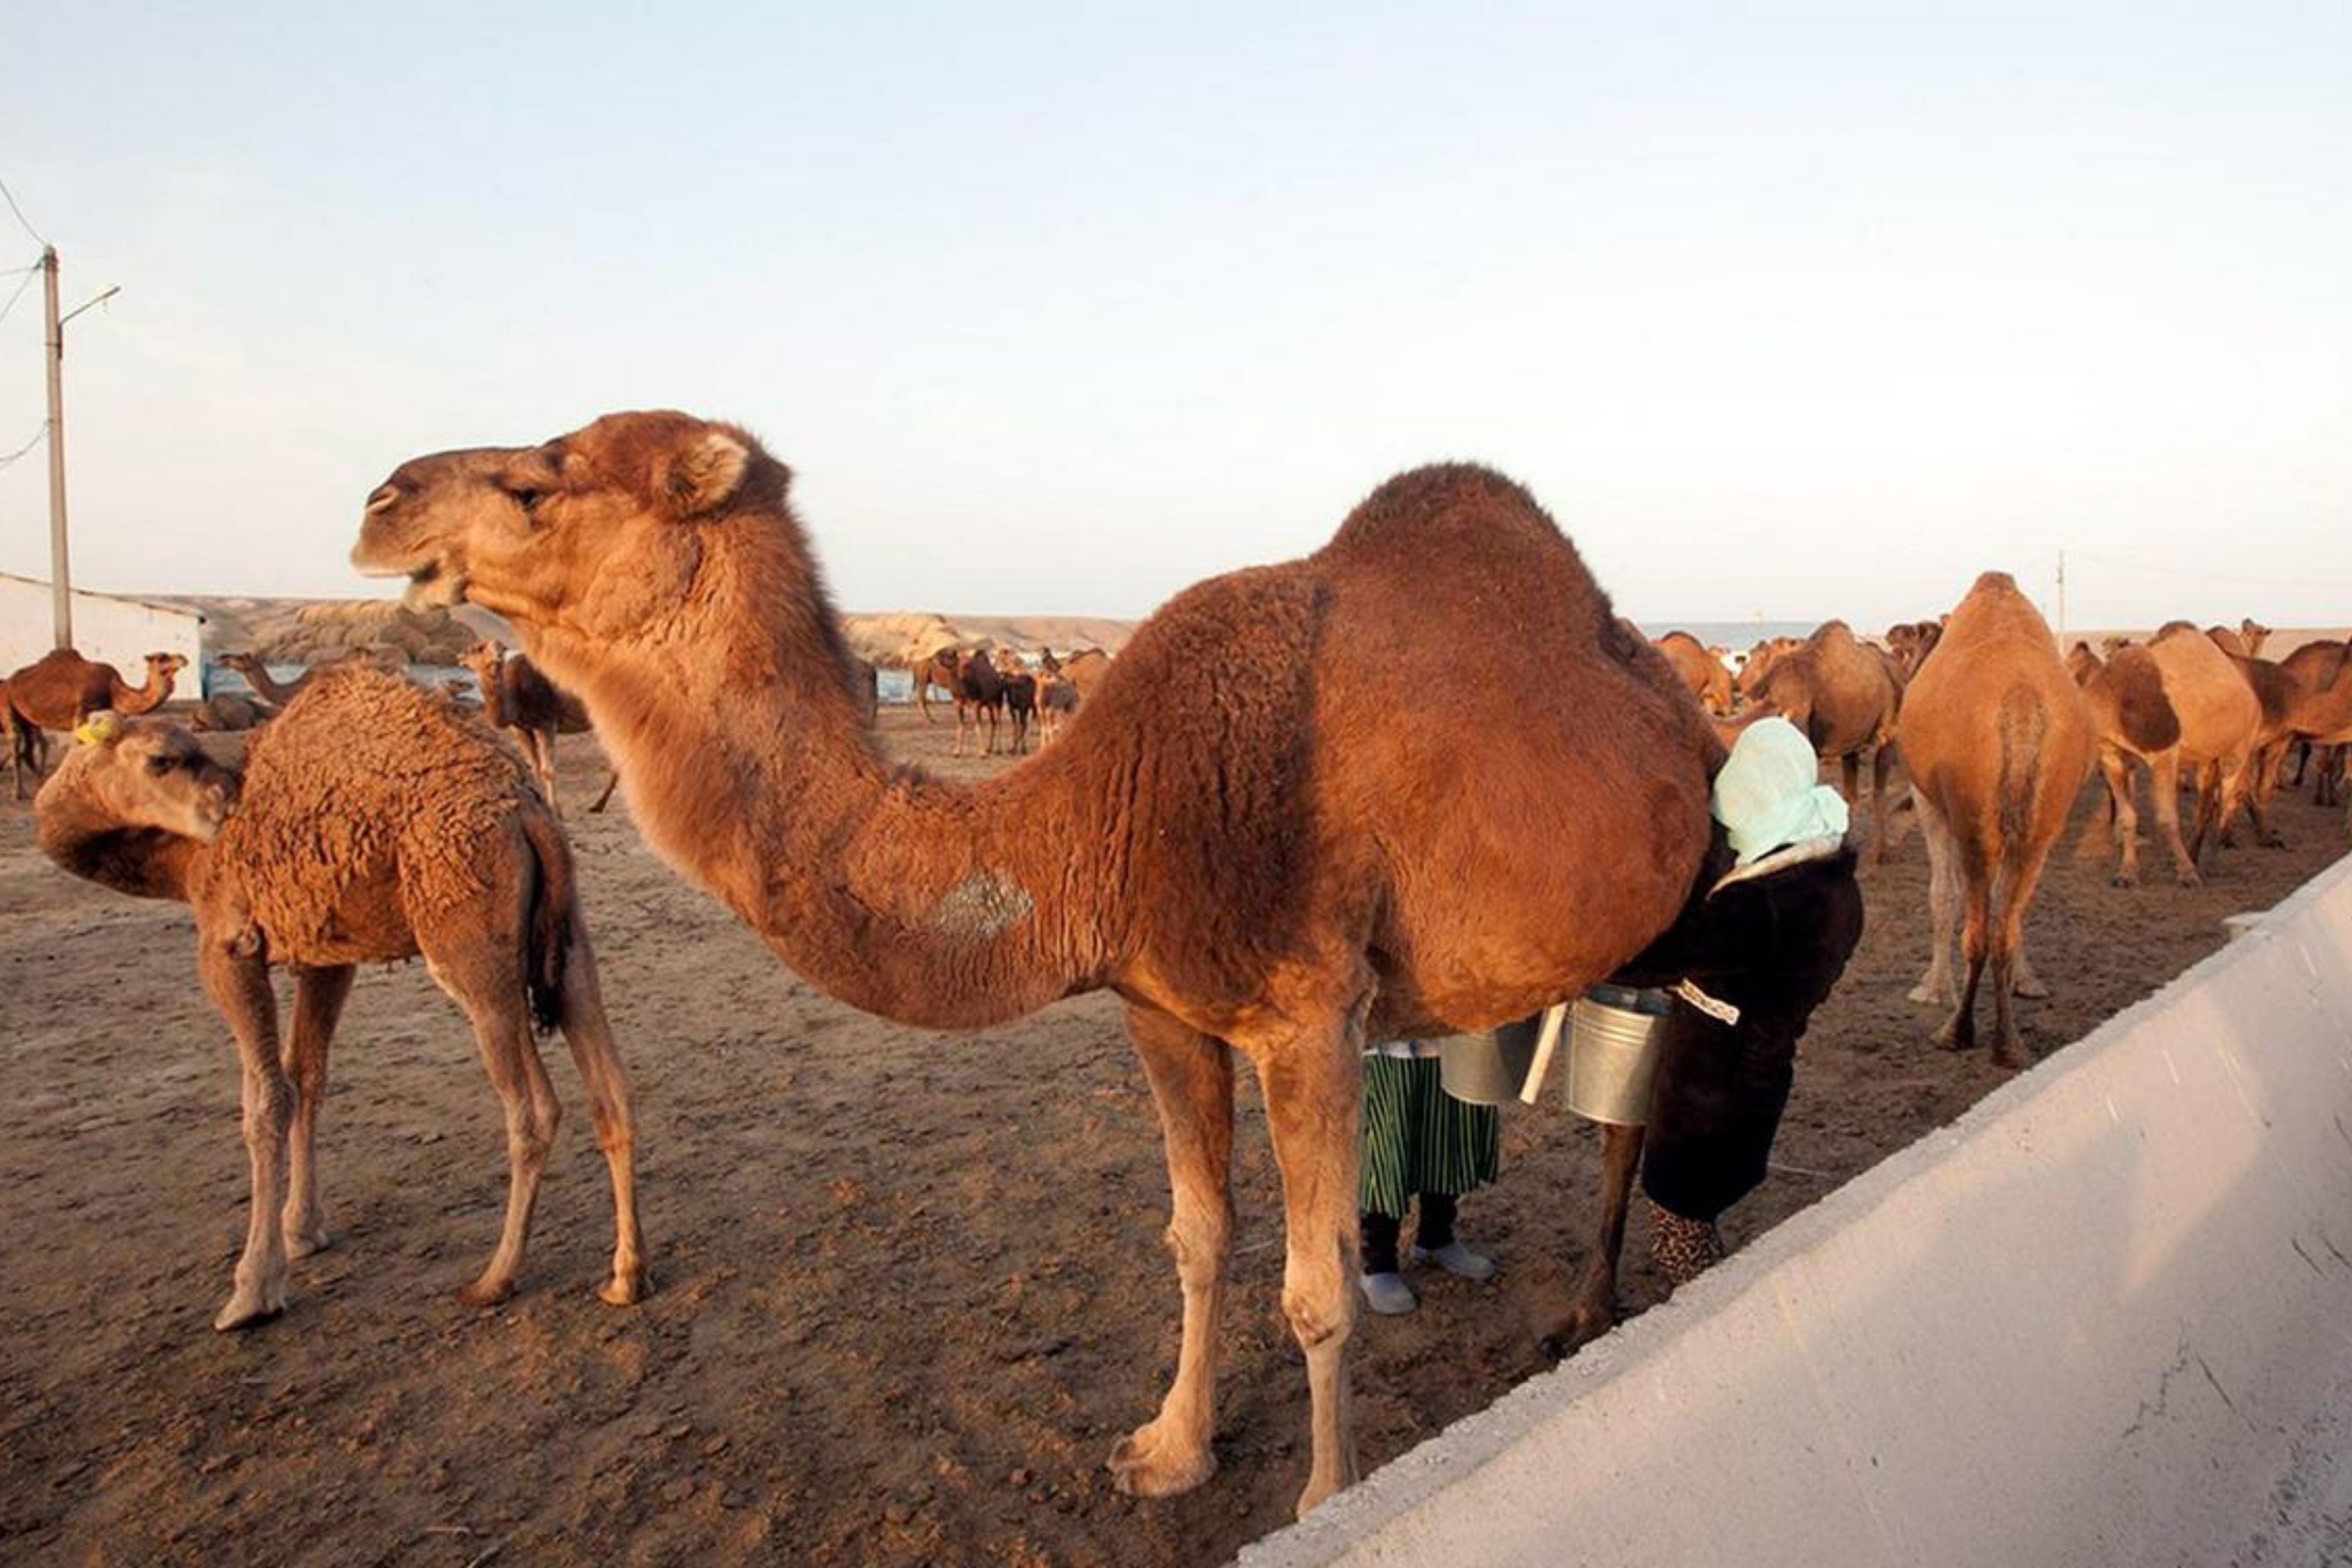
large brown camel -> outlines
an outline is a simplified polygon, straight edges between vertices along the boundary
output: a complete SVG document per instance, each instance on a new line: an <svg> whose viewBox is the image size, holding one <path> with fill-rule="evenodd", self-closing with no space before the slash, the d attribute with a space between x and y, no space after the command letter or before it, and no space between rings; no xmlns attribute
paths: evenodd
<svg viewBox="0 0 2352 1568"><path fill-rule="evenodd" d="M10 747L12 790L16 799L25 799L24 773L28 767L37 782L48 767L46 731L69 732L90 715L106 710L126 716L149 712L171 698L176 677L188 662L182 655L158 652L145 655L146 680L140 688L128 685L113 665L89 659L71 648L56 649L8 676L4 685L15 739Z"/></svg>
<svg viewBox="0 0 2352 1568"><path fill-rule="evenodd" d="M1941 1001L1952 995L1950 960L1955 914L1964 916L1960 944L1967 974L1937 1042L1954 1050L1973 1045L1975 998L1989 964L1995 1008L1993 1060L2005 1068L2023 1067L2029 1060L2012 1014L2023 923L2045 862L2095 759L2098 736L2089 704L2057 656L2048 626L2008 574L1985 573L1949 617L1933 657L1923 665L1906 693L1899 732L1929 851L1934 953L1915 999Z"/></svg>
<svg viewBox="0 0 2352 1568"><path fill-rule="evenodd" d="M2180 724L2164 688L2163 673L2146 647L2121 644L2105 662L2083 641L2075 642L2065 662L2090 706L2098 737L2099 764L2109 791L2111 817L2119 862L2111 880L2119 888L2138 885L2137 784L2129 764L2136 759L2147 768L2158 829L2173 858L2179 886L2195 887L2202 880L2181 837L2179 815ZM2095 840L2086 830L2079 854L2087 855Z"/></svg>
<svg viewBox="0 0 2352 1568"><path fill-rule="evenodd" d="M466 650L459 662L474 675L486 719L494 729L514 730L522 739L526 755L550 807L562 816L556 773L556 742L558 735L589 732L593 727L586 710L578 700L551 682L522 654L509 656L499 643L487 637ZM601 815L617 785L620 772L614 768L589 813Z"/></svg>
<svg viewBox="0 0 2352 1568"><path fill-rule="evenodd" d="M1843 793L1850 805L1858 804L1860 771L1865 752L1871 761L1872 861L1884 861L1886 849L1885 795L1903 695L1901 678L1885 655L1856 638L1843 620L1831 620L1799 645L1769 656L1764 674L1748 690L1755 705L1751 719L1778 712L1801 730L1821 757L1841 762Z"/></svg>
<svg viewBox="0 0 2352 1568"><path fill-rule="evenodd" d="M1644 641L1625 638L1570 543L1519 486L1475 466L1423 468L1381 485L1313 557L1200 583L1148 619L1056 744L987 784L965 787L889 763L856 720L838 622L786 493L791 475L740 427L662 413L616 415L539 447L443 453L403 465L370 498L353 563L366 573L409 576L415 603L474 602L506 616L543 667L583 697L628 779L642 831L812 982L849 1005L925 1027L979 1028L1098 987L1120 993L1166 1137L1183 1320L1176 1373L1160 1411L1111 1455L1119 1486L1139 1495L1184 1491L1212 1474L1215 1348L1231 1238L1232 1053L1255 1065L1284 1190L1287 1237L1283 1307L1307 1363L1314 1451L1302 1511L1356 1476L1344 1351L1354 1322L1358 1116L1364 1042L1477 1028L1524 1016L1609 973L1675 918L1709 843L1708 779L1721 754L1699 711ZM1511 677L1534 660L1561 700L1528 710ZM1445 704L1399 704L1398 690L1448 690Z"/></svg>
<svg viewBox="0 0 2352 1568"><path fill-rule="evenodd" d="M2174 621L2162 627L2147 646L2164 678L2165 690L2181 725L2181 763L2192 771L2198 785L2198 810L2187 846L2190 860L2202 869L2209 839L2214 841L2252 788L2254 755L2262 723L2261 704L2248 680L2214 643L2189 621Z"/></svg>
<svg viewBox="0 0 2352 1568"><path fill-rule="evenodd" d="M532 1029L561 1027L580 1071L613 1182L617 1241L604 1300L626 1305L645 1288L633 1185L634 1129L628 1082L614 1048L563 834L513 756L450 703L374 669L356 668L320 678L254 741L241 778L213 761L187 731L161 721L96 720L36 802L38 838L48 858L73 874L132 895L187 901L195 916L199 978L237 1039L252 1183L247 1237L215 1329L241 1328L285 1308L289 1262L329 1245L318 1193L315 1144L332 1037L357 965L424 956L434 981L467 1013L505 1114L511 1182L502 1236L488 1265L460 1298L479 1306L508 1295L522 1261L541 1175L560 1114ZM292 1032L281 1046L270 966L289 966L295 975Z"/></svg>
<svg viewBox="0 0 2352 1568"><path fill-rule="evenodd" d="M1654 640L1654 646L1709 713L1727 717L1732 710L1734 703L1731 670L1693 636L1675 629Z"/></svg>

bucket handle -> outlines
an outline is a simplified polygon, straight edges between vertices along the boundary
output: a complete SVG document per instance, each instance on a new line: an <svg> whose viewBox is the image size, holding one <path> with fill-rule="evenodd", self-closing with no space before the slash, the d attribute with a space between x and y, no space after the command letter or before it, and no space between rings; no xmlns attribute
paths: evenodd
<svg viewBox="0 0 2352 1568"><path fill-rule="evenodd" d="M1533 1058L1519 1095L1521 1101L1528 1104L1536 1104L1551 1058L1557 1047L1570 1005L1563 1000L1547 1008Z"/></svg>

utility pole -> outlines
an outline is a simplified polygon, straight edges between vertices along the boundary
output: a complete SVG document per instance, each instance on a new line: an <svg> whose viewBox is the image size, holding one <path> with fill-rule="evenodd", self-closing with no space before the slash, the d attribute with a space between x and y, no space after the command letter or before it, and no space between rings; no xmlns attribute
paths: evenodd
<svg viewBox="0 0 2352 1568"><path fill-rule="evenodd" d="M62 324L59 315L58 256L54 247L44 246L42 259L45 298L47 426L54 645L60 649L72 647L72 637L62 417Z"/></svg>
<svg viewBox="0 0 2352 1568"><path fill-rule="evenodd" d="M2063 651L2066 645L2067 617L2065 566L2065 553L2063 550L2058 552L2057 582L2058 641Z"/></svg>
<svg viewBox="0 0 2352 1568"><path fill-rule="evenodd" d="M120 291L114 286L60 317L58 257L54 247L45 245L42 257L46 313L47 419L54 638L57 648L71 647L72 637L66 495L61 368L63 346L62 326L73 317Z"/></svg>

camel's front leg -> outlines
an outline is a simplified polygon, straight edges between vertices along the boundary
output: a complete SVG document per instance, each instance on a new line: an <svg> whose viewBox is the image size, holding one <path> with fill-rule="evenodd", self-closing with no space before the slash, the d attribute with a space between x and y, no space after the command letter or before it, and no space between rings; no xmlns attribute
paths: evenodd
<svg viewBox="0 0 2352 1568"><path fill-rule="evenodd" d="M289 1258L299 1258L328 1247L330 1241L319 1196L315 1160L315 1139L326 1086L330 1046L355 973L352 966L298 970L295 984L295 1016L280 1063L296 1094L289 1141L289 1191L279 1226Z"/></svg>
<svg viewBox="0 0 2352 1568"><path fill-rule="evenodd" d="M1296 1033L1272 1040L1255 1054L1274 1151L1283 1178L1287 1240L1283 1307L1307 1360L1312 1411L1313 1469L1297 1505L1300 1517L1358 1478L1345 1352L1357 1314L1359 1141L1361 1103L1362 1012L1357 1009L1343 1028Z"/></svg>
<svg viewBox="0 0 2352 1568"><path fill-rule="evenodd" d="M1166 1496L1195 1487L1213 1475L1217 1342L1233 1226L1229 1175L1234 1118L1232 1055L1224 1043L1141 1005L1129 1005L1129 1030L1144 1064L1162 1125L1173 1208L1167 1238L1176 1262L1183 1299L1181 1339L1176 1372L1157 1417L1118 1443L1108 1462L1121 1490L1142 1496Z"/></svg>
<svg viewBox="0 0 2352 1568"><path fill-rule="evenodd" d="M1615 1322L1617 1277L1632 1189L1646 1134L1643 1127L1603 1124L1603 1175L1600 1226L1578 1289L1577 1300L1565 1322L1551 1336L1564 1355L1609 1330Z"/></svg>
<svg viewBox="0 0 2352 1568"><path fill-rule="evenodd" d="M279 1061L275 1000L264 960L238 953L228 942L208 938L200 942L199 972L206 991L236 1036L242 1071L243 1130L252 1172L247 1237L235 1272L232 1296L214 1320L216 1331L238 1328L278 1314L286 1305L288 1267L278 1224L285 1172L285 1148L294 1094Z"/></svg>

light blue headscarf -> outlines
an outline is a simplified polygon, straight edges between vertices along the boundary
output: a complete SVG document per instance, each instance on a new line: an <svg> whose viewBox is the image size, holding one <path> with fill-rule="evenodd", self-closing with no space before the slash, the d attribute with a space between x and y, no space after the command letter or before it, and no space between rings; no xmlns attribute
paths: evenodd
<svg viewBox="0 0 2352 1568"><path fill-rule="evenodd" d="M1775 716L1749 724L1740 734L1714 784L1712 815L1726 826L1739 866L1783 846L1842 837L1849 823L1849 809L1836 789L1819 784L1819 761L1803 733L1786 719Z"/></svg>

